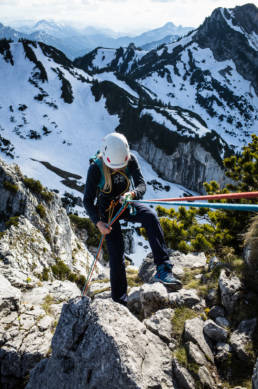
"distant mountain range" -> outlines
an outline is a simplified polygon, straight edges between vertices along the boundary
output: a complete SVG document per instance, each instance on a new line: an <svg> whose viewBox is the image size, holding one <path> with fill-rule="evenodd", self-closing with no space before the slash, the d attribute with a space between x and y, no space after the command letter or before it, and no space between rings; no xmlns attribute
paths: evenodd
<svg viewBox="0 0 258 389"><path fill-rule="evenodd" d="M148 49L156 48L161 43L174 40L193 29L189 27L176 26L171 22L164 25L163 27L146 32L138 36L132 37L127 36L123 37L115 38L111 36L112 32L100 30L92 27L88 27L81 30L78 30L70 26L56 23L52 21L41 20L32 26L23 25L15 29L4 25L0 23L0 38L14 39L24 38L30 40L41 41L49 45L52 45L65 53L70 59L83 55L99 46L104 47L110 47L114 48L125 47L132 43L139 47L149 44Z"/></svg>

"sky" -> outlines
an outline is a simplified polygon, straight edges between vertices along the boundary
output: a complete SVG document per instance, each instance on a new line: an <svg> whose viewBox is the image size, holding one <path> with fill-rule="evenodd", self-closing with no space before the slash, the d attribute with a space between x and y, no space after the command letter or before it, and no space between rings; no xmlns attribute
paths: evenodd
<svg viewBox="0 0 258 389"><path fill-rule="evenodd" d="M213 10L218 7L223 7L230 8L250 2L258 6L258 0L169 0L0 0L0 22L6 24L14 20L29 20L52 19L56 21L65 21L78 26L93 26L112 29L113 31L131 33L138 33L160 27L168 22L172 22L176 25L180 25L194 27L198 27Z"/></svg>

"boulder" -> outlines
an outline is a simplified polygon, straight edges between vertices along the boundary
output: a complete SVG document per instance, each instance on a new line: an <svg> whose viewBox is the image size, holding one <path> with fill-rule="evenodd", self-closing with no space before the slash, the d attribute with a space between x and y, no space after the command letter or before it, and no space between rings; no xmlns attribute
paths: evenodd
<svg viewBox="0 0 258 389"><path fill-rule="evenodd" d="M233 312L239 301L241 294L242 285L240 279L236 276L229 272L223 269L220 274L219 281L219 286L221 295L221 299L223 307L225 308L228 313L233 313Z"/></svg>
<svg viewBox="0 0 258 389"><path fill-rule="evenodd" d="M203 327L204 334L214 343L220 342L224 342L227 340L228 334L227 330L220 326L210 319L208 320L206 320Z"/></svg>
<svg viewBox="0 0 258 389"><path fill-rule="evenodd" d="M123 306L108 300L96 299L92 304L88 297L74 299L64 306L52 343L52 354L49 359L42 360L32 371L26 389L55 389L60 386L69 389L89 389L105 387L105 389L115 389L128 388L133 389L162 388L166 389L173 388L171 351L157 336L147 330L144 324L140 322Z"/></svg>
<svg viewBox="0 0 258 389"><path fill-rule="evenodd" d="M145 319L143 322L150 331L161 338L164 342L168 344L171 342L172 334L172 318L174 315L174 311L170 308L166 308L168 309L163 309L158 311L152 315L149 319Z"/></svg>
<svg viewBox="0 0 258 389"><path fill-rule="evenodd" d="M194 379L193 378L187 369L179 364L179 363L175 358L173 361L173 372L176 378L176 380L178 384L178 388L183 389L194 389L196 388Z"/></svg>
<svg viewBox="0 0 258 389"><path fill-rule="evenodd" d="M257 319L253 319L249 320L245 320L240 323L236 331L233 332L230 338L230 346L231 344L233 350L236 354L238 358L244 361L248 361L250 357L247 346L252 343L252 338L254 331L256 327Z"/></svg>
<svg viewBox="0 0 258 389"><path fill-rule="evenodd" d="M144 284L140 287L135 287L131 289L128 298L128 308L140 318L146 318L150 316L157 311L163 308L167 308L169 304L168 295L167 290L163 284L157 282L152 284Z"/></svg>
<svg viewBox="0 0 258 389"><path fill-rule="evenodd" d="M188 307L191 308L197 304L201 304L201 299L198 295L195 289L182 289L176 292L170 293L169 294L169 301L172 307L183 306L183 305Z"/></svg>
<svg viewBox="0 0 258 389"><path fill-rule="evenodd" d="M184 337L186 341L190 341L196 344L197 344L200 349L204 354L206 356L207 360L214 363L214 357L209 345L207 343L203 333L204 322L199 318L193 318L195 319L186 320L185 322L184 333Z"/></svg>

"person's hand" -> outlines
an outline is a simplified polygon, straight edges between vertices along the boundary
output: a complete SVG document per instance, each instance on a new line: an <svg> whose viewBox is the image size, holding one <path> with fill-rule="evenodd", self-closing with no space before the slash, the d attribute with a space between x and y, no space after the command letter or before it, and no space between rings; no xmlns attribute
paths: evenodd
<svg viewBox="0 0 258 389"><path fill-rule="evenodd" d="M135 194L133 193L135 192L127 192L121 196L119 200L120 203L123 204L126 202L130 202L130 200L133 200Z"/></svg>
<svg viewBox="0 0 258 389"><path fill-rule="evenodd" d="M108 224L101 221L98 221L96 225L102 235L106 235L110 233L112 229L112 227L110 226L108 226Z"/></svg>

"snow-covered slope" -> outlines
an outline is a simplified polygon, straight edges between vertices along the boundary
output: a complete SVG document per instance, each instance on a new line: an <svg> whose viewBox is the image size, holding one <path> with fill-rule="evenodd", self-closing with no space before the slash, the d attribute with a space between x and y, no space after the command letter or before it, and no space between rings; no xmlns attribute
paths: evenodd
<svg viewBox="0 0 258 389"><path fill-rule="evenodd" d="M68 190L78 197L83 186L89 164L89 159L97 150L102 137L116 129L121 121L117 113L110 114L107 108L107 102L104 96L97 99L92 90L93 86L92 77L76 67L59 51L42 43L29 42L9 43L5 41L0 41L0 70L1 74L0 95L0 154L4 159L18 163L25 174L39 180L50 189L57 189L62 194ZM146 179L149 183L147 197L170 195L182 195L186 189L160 179L147 162L141 159L143 169ZM131 105L137 101L137 97L126 83L120 82L119 89ZM110 81L110 85L117 81L114 76ZM72 189L67 188L67 178L70 185Z"/></svg>
<svg viewBox="0 0 258 389"><path fill-rule="evenodd" d="M147 52L140 51L132 45L125 50L111 51L108 57L105 48L97 49L84 57L76 60L76 65L89 72L93 75L104 71L108 74L113 71L119 79L129 80L148 94L150 100L157 100L164 105L175 106L195 112L203 119L209 130L214 130L231 146L237 151L250 140L250 133L258 133L258 82L257 78L258 70L257 55L258 29L257 24L258 8L251 4L232 9L218 8L212 14L197 30L191 32L186 36L173 43L165 45L158 49ZM155 121L161 122L155 113L149 111Z"/></svg>

